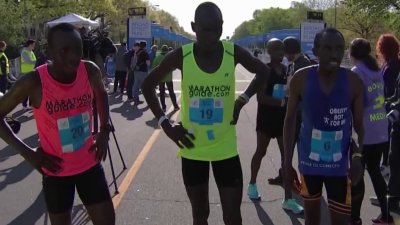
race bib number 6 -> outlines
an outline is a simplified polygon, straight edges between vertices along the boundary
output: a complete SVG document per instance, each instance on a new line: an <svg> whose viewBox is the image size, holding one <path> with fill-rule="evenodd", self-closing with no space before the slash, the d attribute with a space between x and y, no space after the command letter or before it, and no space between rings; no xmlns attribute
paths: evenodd
<svg viewBox="0 0 400 225"><path fill-rule="evenodd" d="M315 161L330 162L336 162L342 160L341 145L343 137L343 131L324 131L313 129L312 132L311 146L311 150L309 158Z"/></svg>
<svg viewBox="0 0 400 225"><path fill-rule="evenodd" d="M189 116L190 122L197 123L201 125L211 125L217 123L222 123L223 119L223 99L219 98L213 99L215 98L191 98L190 101Z"/></svg>
<svg viewBox="0 0 400 225"><path fill-rule="evenodd" d="M63 153L68 153L73 152L81 148L85 143L90 136L90 116L88 112L86 112L75 116L63 118L57 120L58 129L59 131L61 144Z"/></svg>

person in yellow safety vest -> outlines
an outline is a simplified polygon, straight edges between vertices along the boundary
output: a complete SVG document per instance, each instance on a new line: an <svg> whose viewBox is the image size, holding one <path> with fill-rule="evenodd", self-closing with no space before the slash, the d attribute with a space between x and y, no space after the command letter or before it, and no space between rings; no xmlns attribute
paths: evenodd
<svg viewBox="0 0 400 225"><path fill-rule="evenodd" d="M35 68L36 61L36 57L33 51L34 50L36 41L31 39L28 39L24 47L21 52L21 58L20 77L34 70ZM29 110L28 105L28 101L29 99L28 98L23 101L23 106L24 110Z"/></svg>
<svg viewBox="0 0 400 225"><path fill-rule="evenodd" d="M0 41L0 92L4 94L5 94L7 87L7 78L9 71L9 62L7 57L5 53L6 46L6 42L2 41Z"/></svg>

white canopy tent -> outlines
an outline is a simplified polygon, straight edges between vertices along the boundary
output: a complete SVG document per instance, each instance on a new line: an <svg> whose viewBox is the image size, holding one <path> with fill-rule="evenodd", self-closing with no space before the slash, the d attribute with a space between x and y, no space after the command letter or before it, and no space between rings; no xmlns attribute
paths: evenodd
<svg viewBox="0 0 400 225"><path fill-rule="evenodd" d="M91 20L76 14L72 13L67 15L66 15L57 19L47 22L47 25L50 27L62 23L68 23L73 25L77 27L78 28L84 27L87 28L94 28L99 26L99 23L96 21Z"/></svg>

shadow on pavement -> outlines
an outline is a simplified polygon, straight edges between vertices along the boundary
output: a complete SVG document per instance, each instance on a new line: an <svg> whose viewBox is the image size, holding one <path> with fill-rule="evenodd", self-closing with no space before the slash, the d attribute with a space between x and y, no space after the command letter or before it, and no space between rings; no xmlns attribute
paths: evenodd
<svg viewBox="0 0 400 225"><path fill-rule="evenodd" d="M22 160L19 164L13 167L8 168L1 170L0 171L0 178L2 178L2 181L0 183L0 191L7 187L8 185L12 184L17 183L25 178L33 171L34 171L33 167L26 161ZM10 157L18 154L18 152L8 145L7 147L0 150L0 162L2 162L6 160ZM38 144L38 139L37 135L32 135L32 136L23 140L26 143L30 146L37 146Z"/></svg>
<svg viewBox="0 0 400 225"><path fill-rule="evenodd" d="M134 105L132 106L130 102L126 102L126 100L120 107L112 109L111 112L119 113L128 120L134 120L137 118L141 117L145 111L146 111L150 108L146 105L145 107L141 108L138 108L143 105Z"/></svg>
<svg viewBox="0 0 400 225"><path fill-rule="evenodd" d="M89 223L91 221L83 204L77 204L79 205L75 205L72 210L72 225L85 225Z"/></svg>
<svg viewBox="0 0 400 225"><path fill-rule="evenodd" d="M123 97L122 99L123 95L119 93L117 94L111 94L107 95L109 96L108 101L109 99L109 106L123 102Z"/></svg>
<svg viewBox="0 0 400 225"><path fill-rule="evenodd" d="M50 222L47 215L46 205L45 204L43 191L41 191L38 195L37 197L31 205L21 214L8 224L9 225L16 225L27 224L27 221L29 221L29 224L35 224L35 222L39 220L43 215L44 214L46 214L45 217L44 225L50 225Z"/></svg>
<svg viewBox="0 0 400 225"><path fill-rule="evenodd" d="M257 212L257 214L260 220L263 225L274 225L274 224L271 219L263 208L258 201L255 201L253 202Z"/></svg>

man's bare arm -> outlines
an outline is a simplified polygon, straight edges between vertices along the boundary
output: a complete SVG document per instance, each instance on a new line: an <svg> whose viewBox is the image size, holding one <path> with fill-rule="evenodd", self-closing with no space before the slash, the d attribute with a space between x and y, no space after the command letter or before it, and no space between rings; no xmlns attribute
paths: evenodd
<svg viewBox="0 0 400 225"><path fill-rule="evenodd" d="M254 79L246 89L244 92L250 99L254 94L256 94L263 84L266 84L268 79L269 79L270 71L269 67L262 62L256 58L253 57L248 51L241 47L237 45L235 45L235 49L234 53L235 57L235 65L240 64L250 72L255 74L255 78Z"/></svg>
<svg viewBox="0 0 400 225"><path fill-rule="evenodd" d="M109 108L107 92L106 91L104 85L102 81L102 74L99 68L93 62L87 61L86 60L85 65L89 74L89 78L94 95L94 97L96 100L96 106L99 118L100 124L100 130L105 127L108 126L109 122Z"/></svg>
<svg viewBox="0 0 400 225"><path fill-rule="evenodd" d="M159 104L158 99L155 92L155 88L159 83L167 74L175 69L181 69L181 65L182 59L182 49L178 48L172 52L168 53L160 64L152 70L149 74L145 79L142 85L142 91L148 105L157 119L163 116L164 114Z"/></svg>
<svg viewBox="0 0 400 225"><path fill-rule="evenodd" d="M364 130L363 120L364 100L364 88L363 83L359 77L354 73L350 71L349 72L349 77L351 80L350 85L351 83L351 89L353 98L351 104L353 117L354 129L357 135L357 140L358 144L357 153L361 153L363 152Z"/></svg>
<svg viewBox="0 0 400 225"><path fill-rule="evenodd" d="M284 154L284 161L285 165L292 166L293 152L293 144L295 141L295 129L293 129L293 125L296 124L298 108L299 103L301 96L301 84L302 80L301 76L303 76L303 72L299 72L294 75L290 83L289 90L289 95L287 105L286 116L285 116L283 132Z"/></svg>
<svg viewBox="0 0 400 225"><path fill-rule="evenodd" d="M25 99L30 96L28 95L34 92L35 88L34 84L35 84L34 76L40 76L35 72L27 73L27 75L20 78L13 86L0 100L0 137L8 144L13 147L25 158L28 156L29 151L33 150L29 146L16 136L8 125L4 120L5 117Z"/></svg>

